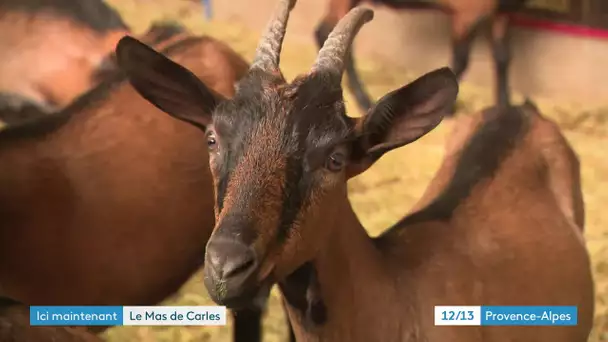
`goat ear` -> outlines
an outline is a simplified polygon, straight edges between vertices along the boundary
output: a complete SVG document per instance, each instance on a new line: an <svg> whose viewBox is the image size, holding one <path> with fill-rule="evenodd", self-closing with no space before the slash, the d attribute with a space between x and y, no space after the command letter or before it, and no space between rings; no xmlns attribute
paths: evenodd
<svg viewBox="0 0 608 342"><path fill-rule="evenodd" d="M118 43L116 47L117 64L126 74L130 82L140 95L155 106L173 117L190 123L204 130L211 121L211 114L217 105L223 98L203 84L193 73L136 39L126 35Z"/></svg>
<svg viewBox="0 0 608 342"><path fill-rule="evenodd" d="M408 144L420 138L437 126L451 109L456 99L459 89L456 76L449 68L445 67L426 74L403 87L389 93L379 100L376 104L357 124L357 138L354 143L352 166L355 170L350 170L355 174L364 170L385 153L391 150Z"/></svg>

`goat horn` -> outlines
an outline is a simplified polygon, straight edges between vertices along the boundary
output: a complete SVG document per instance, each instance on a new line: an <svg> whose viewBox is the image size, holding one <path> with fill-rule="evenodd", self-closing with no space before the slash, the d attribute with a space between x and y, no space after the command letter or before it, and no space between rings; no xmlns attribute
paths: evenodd
<svg viewBox="0 0 608 342"><path fill-rule="evenodd" d="M362 26L373 19L375 13L371 9L363 7L357 7L350 10L337 24L330 34L319 52L316 60L311 71L327 70L341 78L344 68L344 61L349 50L356 35Z"/></svg>
<svg viewBox="0 0 608 342"><path fill-rule="evenodd" d="M265 32L261 39L256 51L255 57L251 65L251 69L256 68L268 71L276 70L279 66L280 56L283 39L285 35L287 22L289 18L289 14L295 5L296 0L281 0L275 11L275 15L268 24Z"/></svg>

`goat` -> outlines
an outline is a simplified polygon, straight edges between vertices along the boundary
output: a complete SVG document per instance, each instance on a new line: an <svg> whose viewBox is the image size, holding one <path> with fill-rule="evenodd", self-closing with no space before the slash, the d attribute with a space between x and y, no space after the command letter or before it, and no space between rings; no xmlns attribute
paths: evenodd
<svg viewBox="0 0 608 342"><path fill-rule="evenodd" d="M593 318L593 288L589 259L572 208L560 207L568 202L558 200L550 188L556 184L551 168L564 150L572 152L558 130L533 110L520 107L495 107L484 112L484 121L472 130L460 152L445 160L435 180L434 195L426 194L428 201L378 238L370 238L354 212L347 196L347 180L365 171L386 152L415 141L438 125L455 101L459 90L457 78L449 68L437 69L384 96L362 119L346 116L341 81L346 53L360 27L373 18L373 10L359 7L350 11L336 26L318 55L311 71L287 83L279 69L279 57L287 21L295 0L282 0L260 43L248 74L239 81L235 95L230 99L212 97L209 88L182 66L163 57L135 39L125 38L117 43L117 61L141 95L173 117L189 122L206 133L216 196L216 225L206 248L204 283L213 301L231 308L244 307L260 296L266 296L272 284L279 284L297 341L522 341L581 342L587 339ZM434 305L578 305L578 325L574 327L434 327ZM536 135L545 133L557 137L549 141Z"/></svg>
<svg viewBox="0 0 608 342"><path fill-rule="evenodd" d="M116 69L111 55L119 39L131 31L119 14L102 0L5 0L0 3L0 83L0 107L13 107L17 98L30 102L36 102L47 112L56 111L66 106L77 97L93 87ZM157 22L140 38L150 44L159 44L170 37L176 37L179 30L178 26ZM29 118L16 116L0 118L6 124L13 124ZM16 114L15 110L8 109L2 112Z"/></svg>
<svg viewBox="0 0 608 342"><path fill-rule="evenodd" d="M106 58L113 49L120 38L130 31L118 13L101 0L5 0L0 3L0 78L0 92L13 93L28 97L54 109L62 108L99 81L96 75L103 72L109 64Z"/></svg>
<svg viewBox="0 0 608 342"><path fill-rule="evenodd" d="M315 30L315 38L318 48L322 47L329 34L339 20L351 9L362 3L369 2L400 10L407 9L437 9L450 13L452 21L452 68L456 76L460 79L468 67L471 48L474 39L484 25L491 24L491 39L496 79L496 100L498 105L507 106L510 102L510 96L508 82L508 70L511 58L509 43L509 14L521 9L528 0L330 0L327 12ZM373 104L356 70L354 59L350 51L345 60L348 86L353 94L360 108L364 111L369 110ZM456 108L453 108L449 114L453 114Z"/></svg>
<svg viewBox="0 0 608 342"><path fill-rule="evenodd" d="M173 294L203 263L205 245L214 225L212 185L207 161L200 159L200 153L206 153L205 138L198 130L165 115L138 95L121 74L115 74L59 112L42 116L36 113L48 110L35 101L22 101L12 108L16 115L34 117L0 131L0 281L0 294L29 304L44 305L153 305ZM185 63L215 91L224 96L232 96L235 82L247 71L248 63L226 45L209 37L189 37L166 47L164 51L177 61ZM237 311L234 341L256 341L260 334L261 308Z"/></svg>
<svg viewBox="0 0 608 342"><path fill-rule="evenodd" d="M31 97L31 95L19 88L19 83L12 88L0 91L0 121L5 125L11 125L18 124L19 122L32 120L41 115L47 115L58 111L57 107L46 102L40 102L40 98L36 97ZM153 44L156 48L161 49L170 44L184 38L187 33L184 28L176 24L168 22L154 22L144 34L140 38L149 44ZM98 69L87 70L83 71L90 76L84 76L96 80L88 86L93 87L101 81L117 72L113 57L113 49L108 52L102 67ZM68 99L81 94L92 88L80 87L74 87L74 92L70 92ZM62 85L51 85L52 79L45 79L44 82L49 82L49 89L57 89L57 91L64 91L58 88ZM67 65L64 70L66 72L84 72L81 70L71 70L72 66ZM67 102L60 105L67 105ZM38 51L38 53L43 53L43 51ZM79 73L78 77L83 76Z"/></svg>
<svg viewBox="0 0 608 342"><path fill-rule="evenodd" d="M56 326L34 327L30 326L30 316L28 307L21 303L8 298L0 298L0 341L23 342L100 342L104 341L94 334L81 328Z"/></svg>

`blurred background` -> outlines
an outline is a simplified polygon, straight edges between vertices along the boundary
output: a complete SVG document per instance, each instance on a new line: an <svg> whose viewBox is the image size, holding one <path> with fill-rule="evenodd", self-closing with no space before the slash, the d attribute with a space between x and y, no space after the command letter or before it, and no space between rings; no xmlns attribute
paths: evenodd
<svg viewBox="0 0 608 342"><path fill-rule="evenodd" d="M608 24L604 1L591 2L557 1L530 1L528 14L539 19L583 22L592 29L571 30L555 25L551 27L522 19L517 21L511 46L513 59L509 73L514 102L521 102L524 96L532 97L544 113L558 122L581 159L587 223L585 230L588 246L593 262L597 299L595 327L591 341L608 341L608 213L602 213L604 204L608 202L608 159L606 153L608 126L608 35L601 29ZM450 64L451 58L449 15L438 11L396 11L377 5L374 20L364 27L354 43L354 52L361 78L374 99L435 68ZM376 235L403 216L420 196L439 165L444 151L444 139L450 128L449 121L415 143L387 155L364 174L349 182L351 200L359 217L372 235ZM186 25L193 33L209 35L224 41L250 62L259 36L278 0L211 0L211 11L198 1L186 0L105 0L118 10L134 33L143 33L155 20L174 20ZM281 60L283 72L288 79L308 70L315 57L314 29L327 9L327 0L300 0L293 12L289 23ZM478 37L475 42L469 66L462 82L460 96L462 115L468 115L494 102L494 70L491 52L485 39ZM108 341L231 341L231 328L227 327L116 327L104 333ZM267 310L264 325L264 341L286 341L286 327L279 299L275 292ZM207 298L200 273L194 276L177 295L164 301L166 305L213 305ZM344 91L350 115L357 116L361 113L350 93Z"/></svg>

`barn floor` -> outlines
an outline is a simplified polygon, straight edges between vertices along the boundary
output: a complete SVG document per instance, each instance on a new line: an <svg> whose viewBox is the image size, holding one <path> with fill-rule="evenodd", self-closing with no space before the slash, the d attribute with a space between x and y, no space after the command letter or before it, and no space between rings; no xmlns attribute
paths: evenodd
<svg viewBox="0 0 608 342"><path fill-rule="evenodd" d="M534 99L546 114L554 118L566 129L567 136L582 160L582 172L587 218L586 234L589 249L593 259L597 296L597 312L596 327L591 342L608 341L608 216L603 206L608 200L608 159L604 150L608 128L608 114L600 111L589 112L582 108L559 108L554 106L549 99ZM371 234L376 235L406 213L422 193L439 164L443 154L443 143L451 124L448 120L432 133L409 146L387 155L370 170L349 183L351 199L360 218ZM144 31L152 20L165 19L175 19L187 25L193 32L207 34L223 40L248 59L252 57L259 36L236 23L205 22L197 1L143 0L107 0L120 11L136 33ZM198 341L231 341L231 325L224 327L116 327L106 333L107 340L112 342L133 341L171 341L175 342ZM360 59L358 65L370 91L376 98L417 76L402 70ZM314 60L315 47L290 44L288 35L284 46L282 58L282 69L288 79L307 70ZM264 341L285 341L286 326L278 296L274 292L264 323ZM213 305L206 295L201 275L197 274L183 288L178 295L166 301L166 305ZM492 94L486 89L480 89L465 83L461 87L461 100L464 105L464 112L469 113L490 103ZM359 115L352 98L347 98L351 115ZM402 164L405 160L411 167L404 173ZM514 101L520 101L522 97L516 97Z"/></svg>

